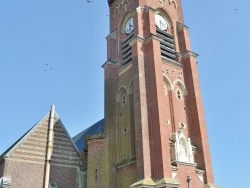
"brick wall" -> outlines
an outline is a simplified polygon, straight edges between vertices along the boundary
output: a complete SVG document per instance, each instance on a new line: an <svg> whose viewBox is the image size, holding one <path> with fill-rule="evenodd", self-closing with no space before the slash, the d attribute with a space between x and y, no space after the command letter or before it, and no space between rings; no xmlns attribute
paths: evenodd
<svg viewBox="0 0 250 188"><path fill-rule="evenodd" d="M116 187L119 188L127 188L135 182L136 182L137 178L136 173L136 164L130 164L132 165L128 165L121 168L119 168L116 170L117 176L117 181L118 179Z"/></svg>
<svg viewBox="0 0 250 188"><path fill-rule="evenodd" d="M5 165L4 176L8 176L11 177L12 185L13 188L25 188L29 187L36 188L43 188L44 172L44 168L45 168L44 164L38 164L26 162L18 161L14 161L7 159L5 161Z"/></svg>
<svg viewBox="0 0 250 188"><path fill-rule="evenodd" d="M30 187L39 188L43 187L45 164L46 147L48 124L49 121L47 116L36 128L36 129L31 131L27 134L19 145L16 145L14 149L9 156L5 159L5 163L4 176L10 176L12 181L12 187L25 188Z"/></svg>
<svg viewBox="0 0 250 188"><path fill-rule="evenodd" d="M29 187L36 188L42 188L44 183L45 167L46 152L48 135L49 121L49 114L38 124L34 127L21 139L19 143L14 146L11 151L6 157L4 163L5 161L3 176L10 176L12 180L12 186L15 188L25 188ZM54 128L53 153L51 158L50 181L57 183L58 187L66 187L75 188L79 187L79 176L78 172L79 166L79 157L77 152L73 145L69 136L61 123L58 118L56 118ZM3 167L3 162L1 162L1 170Z"/></svg>
<svg viewBox="0 0 250 188"><path fill-rule="evenodd" d="M104 144L103 135L95 135L93 136L88 138L87 143L88 147L87 166L87 187L90 188L104 188L105 173L104 170Z"/></svg>
<svg viewBox="0 0 250 188"><path fill-rule="evenodd" d="M175 179L181 184L179 188L187 188L187 176L190 176L191 180L190 185L191 188L204 188L204 184L198 176L196 172L196 167L189 166L183 165L178 165L178 171L176 176Z"/></svg>
<svg viewBox="0 0 250 188"><path fill-rule="evenodd" d="M186 136L191 138L191 144L197 145L197 159L198 167L207 171L204 179L206 184L207 181L213 181L211 167L206 131L201 99L199 91L198 76L195 65L195 60L192 60L190 69L189 62L180 57L176 58L176 62L161 57L160 42L156 35L155 14L158 10L168 19L169 25L169 34L173 36L176 52L183 54L191 50L187 29L183 24L183 18L180 0L172 1L164 1L154 0L148 1L141 0L137 1L129 1L129 4L125 6L121 1L109 1L110 9L110 29L113 33L107 38L108 44L108 58L112 63L105 65L105 120L106 148L105 163L107 163L109 176L106 186L116 187L118 183L121 187L126 176L125 169L119 169L115 171L114 167L119 161L119 154L123 148L130 147L130 142L122 144L122 148L117 146L120 131L118 128L121 114L118 113L120 104L116 102L118 92L121 87L129 88L129 83L133 82L133 100L136 156L136 162L137 180L148 178L160 179L165 178L170 178L172 173L172 168L169 144L169 140L174 132L179 131L181 122L185 126L183 130ZM203 184L196 173L195 166L186 165L178 166L176 179L177 178L183 188L186 183L186 177L188 173L192 176L194 185L200 188ZM133 34L134 36L130 43L132 50L132 60L124 66L121 62L122 58L122 43ZM124 26L129 17L133 17L135 29L131 35L127 35L124 31ZM166 94L164 90L164 84L170 85ZM181 99L178 99L177 90L181 91ZM119 176L124 173L124 177ZM129 117L125 117L128 121Z"/></svg>
<svg viewBox="0 0 250 188"><path fill-rule="evenodd" d="M53 152L51 159L50 181L50 182L54 182L56 183L58 187L64 187L77 188L79 185L79 175L80 175L78 170L79 168L79 157L68 136L61 124L60 120L56 120L54 127Z"/></svg>
<svg viewBox="0 0 250 188"><path fill-rule="evenodd" d="M59 166L51 165L50 178L50 182L54 182L56 183L58 188L78 188L79 184L78 185L79 177L78 173L77 168L69 167Z"/></svg>

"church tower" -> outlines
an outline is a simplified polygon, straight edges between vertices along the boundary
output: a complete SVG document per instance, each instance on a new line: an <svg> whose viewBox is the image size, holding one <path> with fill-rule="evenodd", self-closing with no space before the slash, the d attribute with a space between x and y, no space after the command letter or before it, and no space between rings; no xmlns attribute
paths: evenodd
<svg viewBox="0 0 250 188"><path fill-rule="evenodd" d="M189 183L192 188L218 188L214 183L209 148L197 70L196 54L191 51L188 32L188 27L184 25L181 3L181 0L108 0L110 11L110 33L107 39L107 61L103 66L105 73L105 126L103 175L102 179L104 183L99 187L112 188L145 187L172 188L187 188ZM187 183L187 176L192 180Z"/></svg>

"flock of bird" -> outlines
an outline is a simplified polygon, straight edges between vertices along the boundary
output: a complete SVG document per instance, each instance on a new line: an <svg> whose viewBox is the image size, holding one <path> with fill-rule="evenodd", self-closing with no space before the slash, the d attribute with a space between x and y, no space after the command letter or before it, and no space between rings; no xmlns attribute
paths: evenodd
<svg viewBox="0 0 250 188"><path fill-rule="evenodd" d="M53 70L52 69L52 67L49 67L48 64L45 64L46 68L44 70L45 72Z"/></svg>
<svg viewBox="0 0 250 188"><path fill-rule="evenodd" d="M47 63L46 65L45 63L46 67L44 70L45 72L53 70L52 69L52 67L49 67ZM92 0L86 0L87 3L92 3L94 1ZM235 11L238 11L237 7L236 9L235 7ZM108 16L110 15L105 15Z"/></svg>

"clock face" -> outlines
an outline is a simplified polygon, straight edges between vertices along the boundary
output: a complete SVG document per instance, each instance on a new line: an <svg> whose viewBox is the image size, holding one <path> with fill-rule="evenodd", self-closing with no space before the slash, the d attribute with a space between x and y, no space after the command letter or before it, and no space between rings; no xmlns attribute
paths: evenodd
<svg viewBox="0 0 250 188"><path fill-rule="evenodd" d="M130 18L127 22L125 28L125 30L126 34L130 34L134 29L134 27L133 18Z"/></svg>
<svg viewBox="0 0 250 188"><path fill-rule="evenodd" d="M162 30L166 30L168 26L168 23L167 22L161 15L157 14L155 16L155 23L158 28Z"/></svg>

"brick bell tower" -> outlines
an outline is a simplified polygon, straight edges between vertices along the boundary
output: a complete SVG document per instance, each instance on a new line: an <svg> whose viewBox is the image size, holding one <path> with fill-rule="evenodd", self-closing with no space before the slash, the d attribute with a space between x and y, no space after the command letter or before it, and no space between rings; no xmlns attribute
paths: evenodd
<svg viewBox="0 0 250 188"><path fill-rule="evenodd" d="M201 96L196 61L197 54L191 51L188 32L188 28L184 24L181 4L181 0L109 0L110 14L110 34L107 38L108 54L108 60L103 66L105 73L105 139L104 162L104 188L113 188L144 187L171 188L185 188L189 185L193 188L215 188L212 169ZM187 180L188 176L192 179L188 184Z"/></svg>

